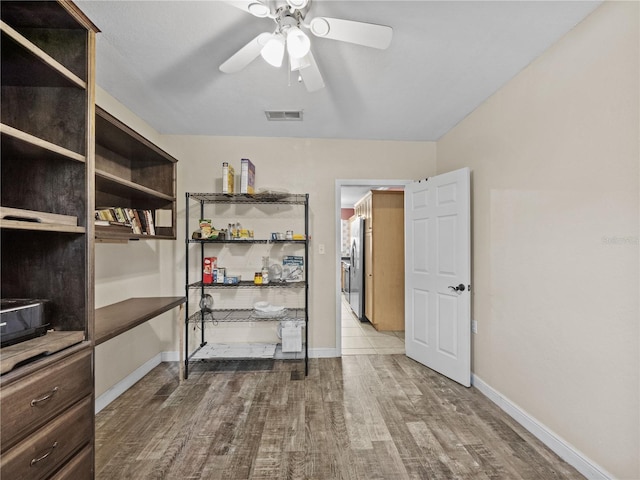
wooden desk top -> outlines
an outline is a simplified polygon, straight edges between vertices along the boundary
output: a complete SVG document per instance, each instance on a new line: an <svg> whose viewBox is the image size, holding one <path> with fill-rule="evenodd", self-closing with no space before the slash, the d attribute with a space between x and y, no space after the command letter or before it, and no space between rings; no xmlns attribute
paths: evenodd
<svg viewBox="0 0 640 480"><path fill-rule="evenodd" d="M132 298L100 308L96 309L95 314L95 345L98 345L172 309L186 302L186 297L142 297Z"/></svg>

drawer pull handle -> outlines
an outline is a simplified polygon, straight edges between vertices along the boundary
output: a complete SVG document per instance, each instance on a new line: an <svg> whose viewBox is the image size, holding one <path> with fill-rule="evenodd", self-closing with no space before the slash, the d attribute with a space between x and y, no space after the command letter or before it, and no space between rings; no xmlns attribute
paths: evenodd
<svg viewBox="0 0 640 480"><path fill-rule="evenodd" d="M33 466L45 459L51 455L58 444L57 440L48 450L47 452L38 458L31 459L30 466Z"/></svg>
<svg viewBox="0 0 640 480"><path fill-rule="evenodd" d="M31 400L30 404L33 408L34 407L43 402L50 399L58 390L58 387L56 386L50 392L39 398Z"/></svg>

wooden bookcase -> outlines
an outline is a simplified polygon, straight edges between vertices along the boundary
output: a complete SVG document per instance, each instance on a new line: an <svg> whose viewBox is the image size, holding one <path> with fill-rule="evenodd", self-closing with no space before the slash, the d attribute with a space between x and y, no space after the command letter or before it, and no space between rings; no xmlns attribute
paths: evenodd
<svg viewBox="0 0 640 480"><path fill-rule="evenodd" d="M96 228L96 237L100 239L124 240L133 239L176 239L176 159L161 149L100 107L96 107L96 141L95 196L96 208L118 207L151 210L156 216L156 236L138 235L110 226ZM160 213L167 219L167 226L157 226Z"/></svg>
<svg viewBox="0 0 640 480"><path fill-rule="evenodd" d="M44 336L3 348L0 387L1 432L0 437L0 477L5 478L66 478L70 468L85 479L93 473L93 361L94 295L93 278L94 100L94 56L96 27L69 1L44 2L3 1L1 9L1 162L0 227L2 247L1 256L1 298L48 299L45 318L50 331Z"/></svg>

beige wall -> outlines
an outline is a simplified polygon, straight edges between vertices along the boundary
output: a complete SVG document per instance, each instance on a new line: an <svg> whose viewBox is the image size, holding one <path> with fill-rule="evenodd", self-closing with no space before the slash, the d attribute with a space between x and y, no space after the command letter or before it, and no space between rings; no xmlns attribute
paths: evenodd
<svg viewBox="0 0 640 480"><path fill-rule="evenodd" d="M473 373L617 478L640 479L640 453L639 262L639 46L637 2L610 2L602 6L438 142L437 163L439 173L465 166L472 167L473 211L473 317L478 323L478 334L473 336Z"/></svg>
<svg viewBox="0 0 640 480"><path fill-rule="evenodd" d="M183 286L176 283L173 268L178 242L164 241L138 241L125 244L107 244L97 243L95 250L95 302L97 308L132 297L172 295L182 295ZM96 359L95 374L96 398L101 395L142 365L167 350L166 346L171 345L178 334L177 326L178 318L176 309L96 347ZM159 134L125 107L99 87L96 93L96 103L103 108L161 147L172 153Z"/></svg>
<svg viewBox="0 0 640 480"><path fill-rule="evenodd" d="M241 158L250 158L256 166L256 187L275 188L295 193L309 193L311 249L310 254L310 312L309 349L326 352L335 350L336 274L336 237L340 232L336 230L335 179L403 179L420 178L435 173L435 142L410 142L234 137L168 136L163 138L180 159L178 171L179 211L179 232L184 230L184 192L219 191L222 161L230 161L238 171ZM177 278L184 281L184 266L181 260L175 266ZM318 254L318 244L325 244L326 254Z"/></svg>
<svg viewBox="0 0 640 480"><path fill-rule="evenodd" d="M185 192L221 191L221 162L230 161L239 172L240 158L251 158L257 168L257 187L283 189L293 193L310 193L310 230L312 237L310 307L310 349L331 354L335 350L336 275L335 268L336 208L334 200L336 179L397 179L422 178L435 173L435 142L356 141L280 138L215 137L197 136L161 136L100 88L97 97L98 104L178 158L178 241L140 241L122 245L96 244L96 308L131 297L184 294L184 272ZM178 350L179 329L176 309L96 347L96 397L100 396L139 367L162 352L174 352ZM258 338L251 332L225 332L225 340L236 338L258 341L263 332L258 328ZM319 255L316 246L321 243L325 244L327 254ZM222 326L217 331L224 331L226 327Z"/></svg>

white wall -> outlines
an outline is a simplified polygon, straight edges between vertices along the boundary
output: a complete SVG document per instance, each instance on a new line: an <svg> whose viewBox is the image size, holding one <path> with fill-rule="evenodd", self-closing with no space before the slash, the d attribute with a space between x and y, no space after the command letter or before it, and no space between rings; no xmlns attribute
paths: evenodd
<svg viewBox="0 0 640 480"><path fill-rule="evenodd" d="M440 173L468 165L472 169L473 213L473 317L478 323L478 334L473 336L473 372L479 378L617 478L640 479L640 458L639 257L639 10L637 2L607 2L439 141L436 164Z"/></svg>

